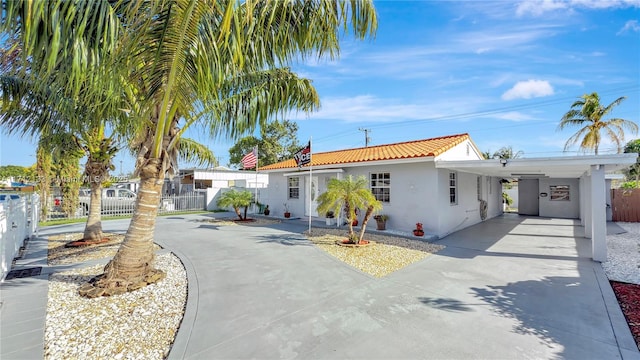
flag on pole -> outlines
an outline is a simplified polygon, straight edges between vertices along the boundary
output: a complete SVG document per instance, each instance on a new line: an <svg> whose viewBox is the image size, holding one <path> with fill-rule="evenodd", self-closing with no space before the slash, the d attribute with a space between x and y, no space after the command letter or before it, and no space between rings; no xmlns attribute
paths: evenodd
<svg viewBox="0 0 640 360"><path fill-rule="evenodd" d="M244 156L241 161L243 166L243 169L249 169L255 167L256 167L258 159L257 147L254 147L252 151Z"/></svg>
<svg viewBox="0 0 640 360"><path fill-rule="evenodd" d="M303 148L298 151L294 154L294 160L295 160L298 167L312 163L311 162L311 141L309 141L306 147Z"/></svg>

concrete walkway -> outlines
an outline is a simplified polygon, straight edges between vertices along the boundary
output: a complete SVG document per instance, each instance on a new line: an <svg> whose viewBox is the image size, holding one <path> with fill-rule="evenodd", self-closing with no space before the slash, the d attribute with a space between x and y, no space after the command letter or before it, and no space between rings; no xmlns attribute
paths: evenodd
<svg viewBox="0 0 640 360"><path fill-rule="evenodd" d="M445 250L381 279L375 279L344 264L315 247L300 234L307 228L304 221L291 220L265 227L247 226L222 226L194 221L214 214L158 217L156 240L175 252L183 260L189 276L189 299L185 316L170 355L171 359L320 358L412 359L417 358L469 359L474 358L509 359L640 359L639 353L600 264L587 258L590 244L575 221L567 220L502 216L453 234L437 242L447 246ZM21 297L17 289L35 289L36 285L12 286L12 280L3 284L1 359L10 359L26 353L4 351L9 344L5 333L15 324L17 317L7 313ZM41 358L42 332L27 336L33 348L40 346L40 356L21 356L25 358ZM127 221L104 222L105 230L126 230ZM46 292L40 293L40 302L46 305ZM78 231L71 226L54 231ZM31 312L43 315L42 306Z"/></svg>

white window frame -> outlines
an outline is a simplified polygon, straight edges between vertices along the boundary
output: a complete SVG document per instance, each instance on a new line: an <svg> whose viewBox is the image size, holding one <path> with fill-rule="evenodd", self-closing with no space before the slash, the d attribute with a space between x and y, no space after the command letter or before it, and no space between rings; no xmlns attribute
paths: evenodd
<svg viewBox="0 0 640 360"><path fill-rule="evenodd" d="M292 176L287 178L287 198L290 199L299 199L300 197L300 177L296 176ZM295 190L296 193L295 196L292 196L292 192ZM294 185L294 181L295 179L295 183Z"/></svg>
<svg viewBox="0 0 640 360"><path fill-rule="evenodd" d="M458 203L458 179L457 172L449 172L449 197L450 205L457 205Z"/></svg>
<svg viewBox="0 0 640 360"><path fill-rule="evenodd" d="M390 172L373 172L369 174L370 186L371 191L378 201L385 203L390 203L390 194L391 186L390 184L391 180L391 176ZM379 189L381 191L375 191ZM373 178L375 174L375 179Z"/></svg>

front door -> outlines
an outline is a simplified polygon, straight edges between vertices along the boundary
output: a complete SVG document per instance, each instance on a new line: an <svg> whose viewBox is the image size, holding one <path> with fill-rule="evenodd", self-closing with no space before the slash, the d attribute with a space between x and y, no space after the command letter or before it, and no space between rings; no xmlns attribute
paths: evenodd
<svg viewBox="0 0 640 360"><path fill-rule="evenodd" d="M310 216L314 217L318 216L317 209L318 185L318 177L316 176L311 177L311 183L309 187L308 179L304 179L308 182L305 185L306 192L305 190L305 216ZM311 211L309 214L309 209Z"/></svg>
<svg viewBox="0 0 640 360"><path fill-rule="evenodd" d="M518 183L518 213L521 215L526 215L539 216L539 179L520 179Z"/></svg>

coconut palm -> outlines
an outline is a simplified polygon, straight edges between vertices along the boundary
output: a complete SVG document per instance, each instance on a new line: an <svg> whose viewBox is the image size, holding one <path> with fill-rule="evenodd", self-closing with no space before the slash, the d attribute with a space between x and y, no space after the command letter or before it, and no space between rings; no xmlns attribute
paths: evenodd
<svg viewBox="0 0 640 360"><path fill-rule="evenodd" d="M359 244L363 237L367 223L373 212L382 209L382 204L375 197L369 189L367 180L363 175L355 179L350 175L346 178L341 180L333 178L329 181L326 191L318 196L318 212L323 213L331 211L338 214L344 208L347 217L348 229L348 238L351 243ZM361 230L359 235L355 234L352 223L356 218L356 209L367 209L362 224Z"/></svg>
<svg viewBox="0 0 640 360"><path fill-rule="evenodd" d="M232 207L240 220L245 220L247 217L247 209L251 204L253 200L253 195L248 191L238 191L233 189L223 193L217 202L218 206L223 208ZM244 218L239 209L244 208Z"/></svg>
<svg viewBox="0 0 640 360"><path fill-rule="evenodd" d="M105 1L50 2L4 1L3 29L20 32L25 53L42 69L39 73L56 76L54 69L61 57L73 58L57 81L67 83L66 92L75 96L82 91L82 77L97 61L103 68L111 68L133 86L129 94L134 100L127 110L129 124L136 136L131 145L137 149L136 172L141 180L136 209L122 245L102 276L80 290L86 296L118 293L139 288L162 278L162 273L153 268L153 232L163 177L176 169L181 137L188 128L198 123L213 136L239 137L266 123L277 113L291 109L310 111L318 107L318 97L310 82L297 76L282 66L313 54L338 56L340 34L350 26L356 36L361 38L375 31L376 17L372 1L249 1L241 2L229 0L208 2L192 0L136 1L109 2ZM88 98L94 96L89 88Z"/></svg>
<svg viewBox="0 0 640 360"><path fill-rule="evenodd" d="M616 144L619 153L624 139L624 130L627 129L636 135L638 131L638 126L634 122L618 118L604 119L615 107L625 100L626 97L620 97L605 107L600 102L600 96L595 92L590 94L586 94L582 96L571 105L571 109L562 118L557 130L562 130L567 127L572 126L583 126L576 133L569 138L565 144L564 151L579 142L581 151L587 152L592 151L597 155L602 138L601 132L604 132L611 141Z"/></svg>

